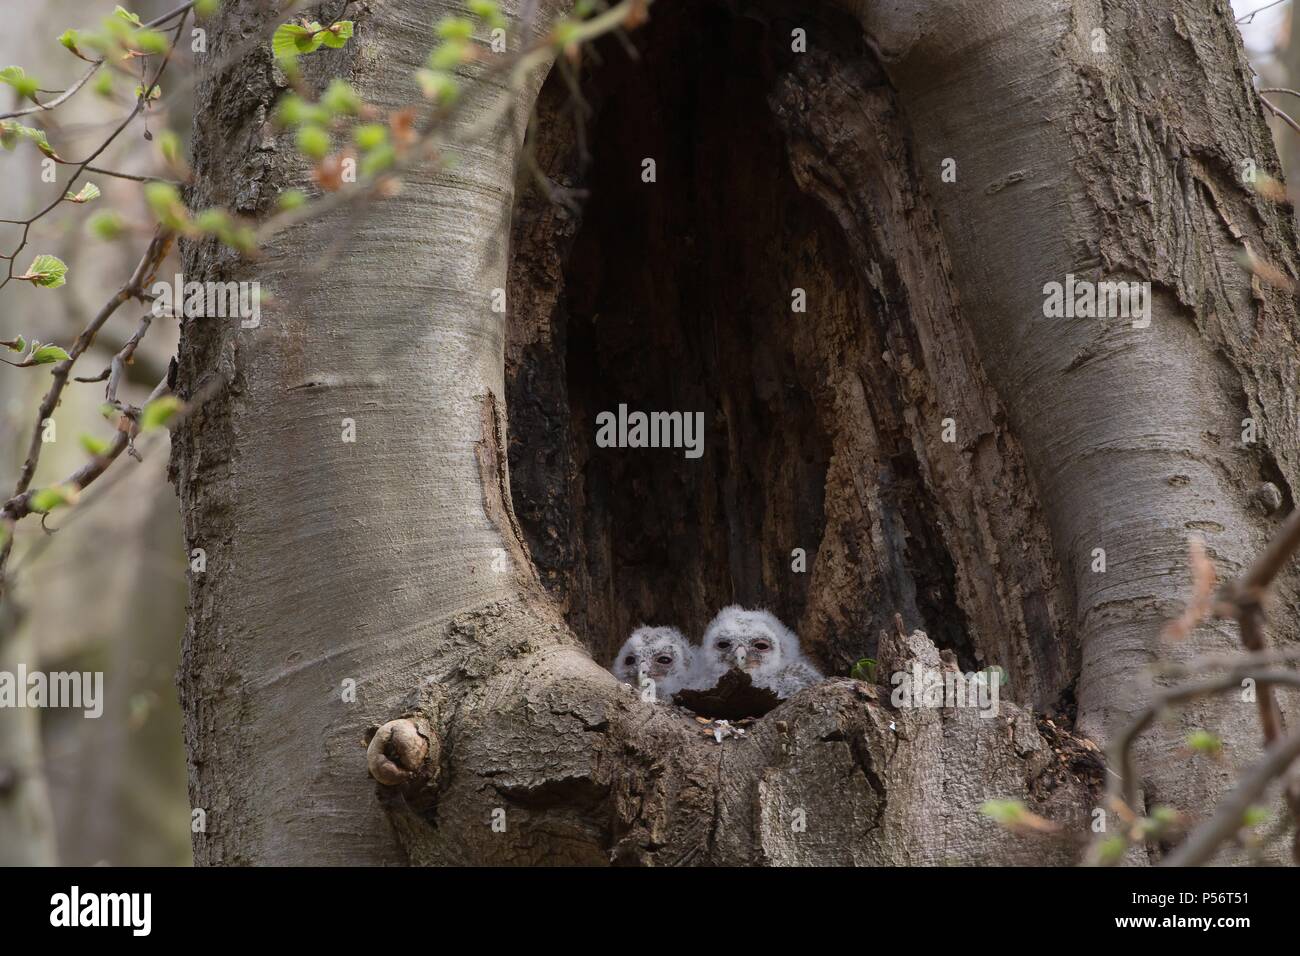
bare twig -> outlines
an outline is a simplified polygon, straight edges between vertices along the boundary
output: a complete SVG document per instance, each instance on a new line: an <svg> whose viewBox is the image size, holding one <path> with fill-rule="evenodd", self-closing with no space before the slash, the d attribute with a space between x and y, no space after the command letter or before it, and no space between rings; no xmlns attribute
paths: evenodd
<svg viewBox="0 0 1300 956"><path fill-rule="evenodd" d="M14 279L14 265L18 254L27 245L32 225L62 203L66 194L87 169L117 138L146 106L173 55L186 21L187 7L181 14L167 52L163 57L151 80L142 90L133 109L118 125L100 146L85 159L75 164L76 168L69 179L60 189L57 197L40 211L26 220L15 222L23 227L21 237L13 252L2 257L9 259L7 273L0 283L1 289ZM3 556L0 556L0 569L3 565ZM0 583L0 597L3 593L3 585Z"/></svg>
<svg viewBox="0 0 1300 956"><path fill-rule="evenodd" d="M164 177L144 174L135 174L112 170L90 165L85 166L85 172L93 173L139 182L164 182L178 186L182 184L177 181Z"/></svg>
<svg viewBox="0 0 1300 956"><path fill-rule="evenodd" d="M53 381L38 410L36 423L26 457L10 500L23 496L28 492L41 454L44 422L54 413L73 366L94 340L95 336L112 314L126 301L143 295L170 248L173 236L171 231L159 228L131 277L101 308L78 337L69 351L69 358L57 363L52 370ZM13 543L13 534L7 534L0 550L0 598L3 598L5 581L4 571ZM12 513L6 505L2 513L7 522L11 523L21 516Z"/></svg>
<svg viewBox="0 0 1300 956"><path fill-rule="evenodd" d="M1250 24L1258 14L1274 7L1279 6L1288 0L1272 0L1272 1L1238 18L1235 22L1238 24Z"/></svg>
<svg viewBox="0 0 1300 956"><path fill-rule="evenodd" d="M1268 109L1281 119L1296 132L1300 132L1300 124L1285 112L1278 107L1261 94L1260 100Z"/></svg>
<svg viewBox="0 0 1300 956"><path fill-rule="evenodd" d="M1197 828L1172 852L1162 861L1162 865L1171 867L1200 865L1209 861L1222 843L1243 827L1245 814L1273 780L1285 774L1287 770L1300 756L1300 732L1278 741L1266 750L1264 758L1249 770L1234 789L1220 803L1211 819Z"/></svg>
<svg viewBox="0 0 1300 956"><path fill-rule="evenodd" d="M1263 600L1267 590L1300 547L1300 509L1294 510L1261 554L1240 578L1223 586L1214 600L1207 599L1206 591L1214 577L1203 566L1207 560L1197 542L1192 542L1191 555L1196 587L1185 616L1165 630L1167 635L1184 636L1208 616L1236 620L1247 655L1224 677L1176 687L1158 696L1112 743L1108 750L1111 778L1107 788L1113 809L1133 814L1138 799L1138 777L1131 753L1132 743L1151 723L1157 714L1172 705L1233 689L1250 676L1256 680L1259 712L1266 752L1274 753L1281 743L1284 725L1273 689L1274 684L1300 685L1300 671L1251 672L1264 661L1276 658L1265 649ZM1285 801L1297 825L1292 855L1300 863L1300 776L1289 774L1285 764L1274 774L1288 776L1284 788Z"/></svg>
<svg viewBox="0 0 1300 956"><path fill-rule="evenodd" d="M114 460L131 447L133 439L139 432L139 414L143 407L128 406L121 409L125 420L107 449L101 454L96 456L59 484L78 492L89 486L105 472ZM6 521L16 521L33 512L32 506L33 490L29 490L6 501L0 513ZM155 387L145 404L170 392L165 379Z"/></svg>
<svg viewBox="0 0 1300 956"><path fill-rule="evenodd" d="M1118 768L1118 774L1112 773L1110 780L1110 797L1120 799L1131 811L1138 806L1138 776L1132 755L1133 744L1161 713L1175 705L1241 688L1243 680L1253 679L1258 689L1268 688L1275 684L1300 687L1300 671L1279 670L1271 671L1258 670L1258 662L1251 657L1246 657L1226 675L1174 687L1157 696L1107 748L1108 762L1112 769Z"/></svg>
<svg viewBox="0 0 1300 956"><path fill-rule="evenodd" d="M31 107L6 113L0 114L0 120L9 119L52 110L76 94L104 63L102 58L91 63L89 67L75 83L55 99L43 104L37 104Z"/></svg>

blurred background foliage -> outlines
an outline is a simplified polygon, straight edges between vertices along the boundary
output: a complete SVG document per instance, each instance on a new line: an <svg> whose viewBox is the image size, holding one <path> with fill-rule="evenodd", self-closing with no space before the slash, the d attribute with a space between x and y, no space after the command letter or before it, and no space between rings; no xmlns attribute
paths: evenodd
<svg viewBox="0 0 1300 956"><path fill-rule="evenodd" d="M166 442L152 443L142 463L122 457L102 485L92 486L75 509L50 516L48 536L35 518L19 523L11 565L11 590L0 610L0 670L104 671L104 713L89 720L78 710L0 709L0 864L33 863L140 865L190 863L190 815L180 717L174 680L184 623L185 559L175 496L166 481ZM139 183L87 173L104 195L92 204L63 206L34 225L17 269L39 252L57 255L70 265L67 286L53 291L14 281L0 292L0 338L25 337L68 347L86 322L131 273L153 230L149 228L110 243L86 234L86 221L95 211L111 207L142 227L152 223ZM26 0L4 3L0 66L20 65L46 89L62 90L87 68L56 42L66 28L94 28L115 9L112 0ZM166 174L156 135L167 126L186 137L191 123L183 84L191 72L191 44L183 40L163 82L163 97L148 116L149 141L138 118L97 161L96 166L138 174ZM61 156L80 160L98 147L134 103L134 84L119 76L110 99L87 87L56 111L21 118L43 128ZM34 485L58 482L87 459L77 436L112 437L111 427L99 413L104 384L69 384L55 416L56 440L44 447ZM0 494L9 495L26 452L41 397L49 385L49 366L24 369L0 367ZM57 166L58 184L41 181L41 153L23 144L0 155L0 218L26 219L55 197L73 167ZM123 399L139 405L164 373L178 336L175 320L156 320L140 348ZM134 331L145 307L131 302L112 317L72 374L95 375ZM176 7L176 0L145 0L124 4L146 20ZM9 253L22 233L19 226L0 225L0 246ZM21 108L8 87L2 88L0 111ZM179 270L174 254L159 273L166 278Z"/></svg>

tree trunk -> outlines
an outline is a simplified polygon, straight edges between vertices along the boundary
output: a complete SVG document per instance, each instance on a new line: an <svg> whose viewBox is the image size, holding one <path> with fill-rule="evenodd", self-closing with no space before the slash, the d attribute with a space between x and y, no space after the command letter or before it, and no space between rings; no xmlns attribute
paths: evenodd
<svg viewBox="0 0 1300 956"><path fill-rule="evenodd" d="M525 117L542 77L486 141L458 145L453 169L410 177L398 197L357 215L336 211L282 235L251 265L203 244L186 250L187 279L257 278L268 295L260 331L212 320L185 320L178 383L183 395L222 386L178 432L173 461L190 547L206 550L207 572L192 575L182 678L193 802L208 814L194 857L206 863L1068 863L1088 835L1101 777L1072 723L1101 743L1147 700L1149 663L1237 643L1226 626L1168 648L1156 636L1188 591L1186 535L1202 533L1222 574L1238 572L1276 525L1299 464L1290 302L1239 268L1241 246L1294 277L1292 220L1241 182L1242 160L1278 172L1226 2L988 3L737 4L663 1L637 36L639 63L611 44L581 80L594 119L576 136L560 76L542 88L528 152L552 184L592 190L580 212L543 198L521 158ZM888 688L839 678L802 693L722 744L674 708L645 703L602 668L633 625L674 622L695 636L730 601L771 606L832 675L875 655L883 678L910 667L1002 667L1011 675L1000 715L893 707ZM275 82L265 49L200 87L191 206L223 203L260 216L307 174L268 122ZM1205 707L1153 733L1143 752L1144 798L1202 814L1259 746L1254 704ZM344 74L381 107L405 104L442 2L360 5L355 45L305 59L312 83ZM594 414L619 407L706 412L705 451L596 449ZM1152 321L1044 318L1044 283L1075 276L1152 282ZM431 750L401 785L378 786L364 773L363 737L395 716L409 716ZM1064 825L1065 840L1003 837L978 809L998 797L1018 798ZM1215 730L1229 745L1227 764L1192 766L1177 749L1190 726ZM226 4L208 61L265 20L248 1ZM499 91L478 88L460 119L464 130L491 110ZM1279 589L1277 637L1292 638L1293 576ZM493 290L508 289L508 315L493 312ZM1242 419L1254 418L1259 441L1242 444Z"/></svg>

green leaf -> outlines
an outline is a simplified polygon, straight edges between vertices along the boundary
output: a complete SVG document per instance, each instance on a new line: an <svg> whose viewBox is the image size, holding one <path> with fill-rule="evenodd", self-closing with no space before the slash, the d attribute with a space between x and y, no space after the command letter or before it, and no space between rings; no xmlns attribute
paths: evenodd
<svg viewBox="0 0 1300 956"><path fill-rule="evenodd" d="M244 253L254 253L257 249L256 231L248 226L240 226L222 233L220 237L222 242Z"/></svg>
<svg viewBox="0 0 1300 956"><path fill-rule="evenodd" d="M573 20L563 20L556 24L551 33L551 37L556 47L562 50L575 41L579 34L580 24Z"/></svg>
<svg viewBox="0 0 1300 956"><path fill-rule="evenodd" d="M102 195L101 191L97 185L87 182L82 187L75 195L69 192L64 197L67 201L80 204L88 202L98 198Z"/></svg>
<svg viewBox="0 0 1300 956"><path fill-rule="evenodd" d="M319 36L324 46L334 49L342 48L353 35L353 21L340 21L331 25L325 32Z"/></svg>
<svg viewBox="0 0 1300 956"><path fill-rule="evenodd" d="M459 88L454 78L448 72L428 69L422 69L416 72L416 78L425 97L435 101L441 105L447 105L455 101L459 93Z"/></svg>
<svg viewBox="0 0 1300 956"><path fill-rule="evenodd" d="M1271 812L1269 808L1264 806L1255 805L1247 808L1243 815L1243 826L1248 827L1253 827L1261 825L1267 822L1271 817Z"/></svg>
<svg viewBox="0 0 1300 956"><path fill-rule="evenodd" d="M162 95L161 87L155 83L149 90L148 100L150 101L159 99ZM137 84L133 93L137 99L141 99L145 97L146 87L142 84Z"/></svg>
<svg viewBox="0 0 1300 956"><path fill-rule="evenodd" d="M361 98L349 83L339 78L334 78L329 84L319 100L321 104L331 115L355 115L359 113L363 104Z"/></svg>
<svg viewBox="0 0 1300 956"><path fill-rule="evenodd" d="M999 688L1005 688L1009 686L1009 674L1005 669L998 665L992 665L983 669L980 673L986 676L990 680L996 677Z"/></svg>
<svg viewBox="0 0 1300 956"><path fill-rule="evenodd" d="M147 54L162 54L168 50L169 42L166 36L161 32L150 29L141 29L133 32L127 40L127 44L130 49Z"/></svg>
<svg viewBox="0 0 1300 956"><path fill-rule="evenodd" d="M852 678L865 681L874 684L877 664L876 659L864 658L857 661L852 667L849 676Z"/></svg>
<svg viewBox="0 0 1300 956"><path fill-rule="evenodd" d="M35 100L35 95L41 85L34 78L27 75L22 67L16 66L10 66L0 70L0 81L13 87L22 97Z"/></svg>
<svg viewBox="0 0 1300 956"><path fill-rule="evenodd" d="M181 142L179 137L173 130L163 130L158 137L158 145L163 158L169 165L177 166L180 161Z"/></svg>
<svg viewBox="0 0 1300 956"><path fill-rule="evenodd" d="M73 503L76 499L76 490L65 486L56 485L40 489L34 492L30 500L30 508L37 513L48 513L57 507Z"/></svg>
<svg viewBox="0 0 1300 956"><path fill-rule="evenodd" d="M276 107L275 114L276 121L282 126L294 127L309 123L323 125L329 122L329 114L324 108L303 99L297 95L290 93L281 98Z"/></svg>
<svg viewBox="0 0 1300 956"><path fill-rule="evenodd" d="M473 38L474 26L473 22L467 18L450 16L438 21L434 28L435 35L444 40L451 40L468 41Z"/></svg>
<svg viewBox="0 0 1300 956"><path fill-rule="evenodd" d="M144 432L152 431L167 424L183 406L182 402L174 396L161 397L146 404L141 413L139 422L140 430Z"/></svg>
<svg viewBox="0 0 1300 956"><path fill-rule="evenodd" d="M73 29L68 29L58 37L58 42L73 54L83 58L77 44L78 36L78 32Z"/></svg>
<svg viewBox="0 0 1300 956"><path fill-rule="evenodd" d="M36 286L44 288L57 288L63 286L66 282L67 265L63 261L52 255L43 254L37 256L29 267L27 273L17 278L30 281Z"/></svg>
<svg viewBox="0 0 1300 956"><path fill-rule="evenodd" d="M114 10L113 15L123 21L135 27L143 27L140 17L136 14L125 10L121 5L117 5Z"/></svg>
<svg viewBox="0 0 1300 956"><path fill-rule="evenodd" d="M87 230L96 237L105 240L112 240L122 235L126 228L125 223L120 215L112 209L98 211L87 220Z"/></svg>
<svg viewBox="0 0 1300 956"><path fill-rule="evenodd" d="M114 94L114 86L113 75L107 71L101 71L98 75L92 88L94 93L99 96L105 98L111 98Z"/></svg>
<svg viewBox="0 0 1300 956"><path fill-rule="evenodd" d="M21 130L22 135L29 139L35 144L39 151L48 157L57 159L58 157L55 151L48 141L45 132L41 130L28 127L22 127Z"/></svg>
<svg viewBox="0 0 1300 956"><path fill-rule="evenodd" d="M1123 836L1114 835L1106 838L1097 844L1097 859L1104 864L1113 864L1122 860L1128 848L1128 844Z"/></svg>
<svg viewBox="0 0 1300 956"><path fill-rule="evenodd" d="M467 7L472 13L491 27L500 27L505 25L505 21L496 0L469 0Z"/></svg>
<svg viewBox="0 0 1300 956"><path fill-rule="evenodd" d="M296 143L299 150L305 155L316 160L322 159L329 153L331 144L329 133L321 127L313 125L304 125L297 131Z"/></svg>
<svg viewBox="0 0 1300 956"><path fill-rule="evenodd" d="M368 151L388 142L388 131L386 125L375 123L357 125L353 132L354 141L361 150Z"/></svg>
<svg viewBox="0 0 1300 956"><path fill-rule="evenodd" d="M1180 822L1180 815L1174 808L1163 805L1154 806L1148 816L1139 822L1138 829L1144 839L1152 839L1161 837Z"/></svg>
<svg viewBox="0 0 1300 956"><path fill-rule="evenodd" d="M231 224L230 217L225 211L215 208L211 208L202 211L195 218L195 225L204 232L216 233L229 228Z"/></svg>
<svg viewBox="0 0 1300 956"><path fill-rule="evenodd" d="M208 17L213 15L218 9L220 0L196 0L194 10L197 16L202 17Z"/></svg>
<svg viewBox="0 0 1300 956"><path fill-rule="evenodd" d="M278 205L281 210L286 211L291 211L302 207L307 201L307 195L302 189L289 189L280 193L278 200Z"/></svg>
<svg viewBox="0 0 1300 956"><path fill-rule="evenodd" d="M10 121L0 121L0 145L7 149L13 149L19 139L25 139L31 141L45 155L55 159L59 158L49 143L43 130L26 126Z"/></svg>
<svg viewBox="0 0 1300 956"><path fill-rule="evenodd" d="M429 55L427 63L430 69L434 71L445 71L453 69L461 64L464 60L467 44L458 40L451 40L443 43L433 49Z"/></svg>
<svg viewBox="0 0 1300 956"><path fill-rule="evenodd" d="M144 190L146 199L160 223L172 229L183 229L188 222L188 214L178 190L171 183L153 182L146 185Z"/></svg>
<svg viewBox="0 0 1300 956"><path fill-rule="evenodd" d="M1025 817L1026 809L1020 801L1012 800L991 800L985 802L980 809L980 813L1000 824L1010 826L1019 822Z"/></svg>
<svg viewBox="0 0 1300 956"><path fill-rule="evenodd" d="M1187 736L1187 744L1195 752L1207 754L1218 754L1222 749L1222 741L1216 736L1206 730L1195 730Z"/></svg>
<svg viewBox="0 0 1300 956"><path fill-rule="evenodd" d="M105 440L89 434L83 433L79 437L79 442L83 448L90 454L94 456L99 457L106 455L109 449L109 443Z"/></svg>
<svg viewBox="0 0 1300 956"><path fill-rule="evenodd" d="M1168 826L1178 822L1179 816L1178 811L1172 807L1164 805L1155 805L1148 816L1162 826Z"/></svg>
<svg viewBox="0 0 1300 956"><path fill-rule="evenodd" d="M27 360L28 364L35 365L51 364L57 362L66 361L71 357L64 349L56 345L49 344L36 347Z"/></svg>
<svg viewBox="0 0 1300 956"><path fill-rule="evenodd" d="M0 344L15 352L22 353L26 348L26 340L20 335L13 340L4 342L0 342Z"/></svg>
<svg viewBox="0 0 1300 956"><path fill-rule="evenodd" d="M363 177L370 177L392 166L396 160L396 152L390 144L383 144L367 152L360 163L359 170Z"/></svg>
<svg viewBox="0 0 1300 956"><path fill-rule="evenodd" d="M313 52L324 42L320 36L321 27L319 23L312 23L306 26L294 23L286 23L277 27L272 37L272 53L281 64L296 64L297 56Z"/></svg>

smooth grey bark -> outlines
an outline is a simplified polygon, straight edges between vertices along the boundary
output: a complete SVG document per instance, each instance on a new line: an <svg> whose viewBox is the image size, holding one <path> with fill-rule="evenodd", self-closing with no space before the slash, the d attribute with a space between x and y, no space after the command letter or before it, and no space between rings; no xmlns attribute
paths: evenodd
<svg viewBox="0 0 1300 956"><path fill-rule="evenodd" d="M1244 160L1281 177L1228 3L914 4L910 20L875 33L915 131L920 164L948 240L964 310L995 388L1002 394L1049 516L1058 560L1071 581L1082 657L1078 693L1081 729L1100 742L1128 719L1148 693L1142 670L1156 660L1239 647L1234 628L1205 628L1181 648L1162 645L1156 636L1186 596L1187 535L1201 533L1225 578L1243 570L1280 520L1260 504L1262 485L1275 483L1289 506L1297 461L1294 383L1296 317L1288 296L1252 277L1235 258L1243 249L1295 276L1292 212L1258 196L1242 178ZM1147 801L1201 809L1231 780L1222 768L1184 760L1179 741L1198 725L1217 732L1243 760L1260 752L1255 704L1236 700L1190 710L1144 748ZM1067 275L1151 281L1155 296L1150 329L1130 329L1124 321L1062 323L1042 318L1043 284ZM1285 643L1295 640L1295 575L1278 587L1272 635ZM940 162L959 158L958 188L940 182ZM1106 549L1107 573L1091 572L1092 549ZM1257 423L1259 442L1242 444L1244 418ZM869 10L868 30L882 18Z"/></svg>
<svg viewBox="0 0 1300 956"><path fill-rule="evenodd" d="M195 837L196 863L397 863L405 858L377 800L363 760L363 731L391 715L412 686L450 654L438 635L455 615L513 599L515 580L489 571L501 534L485 514L479 458L486 396L502 394L502 317L491 310L492 289L505 286L506 255L498 243L509 218L515 154L522 127L452 151L460 162L453 171L409 176L397 203L353 219L340 211L279 236L252 269L209 247L186 252L187 278L257 278L276 304L256 334L232 324L186 320L181 350L180 389L189 393L219 375L225 387L177 436L175 459L189 547L207 550L207 573L192 576L181 680L194 807L207 811L207 833ZM254 216L272 207L281 188L306 181L305 171L268 123L277 88L266 46L200 85L193 153L197 182L190 205L226 204ZM356 10L357 39L339 52L321 52L303 62L309 78L350 75L370 102L395 110L419 98L414 76L432 44L430 25L459 4L422 2L371 4ZM211 63L254 28L270 32L259 3L228 3L213 30ZM355 421L357 442L342 442L345 418ZM356 681L356 704L343 701L343 681ZM465 124L482 117L482 106L465 112ZM479 93L488 105L502 92L496 88Z"/></svg>
<svg viewBox="0 0 1300 956"><path fill-rule="evenodd" d="M716 745L679 713L644 703L588 657L538 583L513 512L506 468L502 317L491 311L491 290L504 287L520 124L504 123L489 141L460 148L455 169L410 178L399 197L354 220L337 213L284 234L251 266L206 246L187 251L188 278L258 278L274 298L256 334L210 320L186 320L178 385L188 395L217 378L225 386L178 432L174 462L189 546L206 548L208 572L193 576L182 677L193 800L209 817L194 847L198 863L467 863L471 862L788 863L1067 862L1077 847L1004 837L977 813L982 800L1015 796L1082 835L1094 797L1074 774L1055 775L1041 728L1016 704L991 721L963 712L892 710L864 683L835 679L782 705L742 740ZM1081 723L1100 742L1143 701L1142 668L1157 658L1235 645L1229 628L1210 630L1179 650L1158 646L1156 633L1186 595L1186 532L1200 530L1225 574L1243 567L1278 520L1253 504L1262 481L1277 483L1288 504L1295 465L1293 315L1286 300L1239 271L1233 253L1242 242L1294 276L1290 217L1253 196L1233 175L1241 157L1276 166L1226 5L1170 0L1154 4L977 2L851 4L886 74L813 57L775 94L797 179L836 215L866 279L917 332L906 382L921 415L913 439L961 577L960 603L984 659L1012 666L1021 702L1035 707L1078 684ZM200 92L191 205L222 203L259 215L304 174L266 122L275 87L264 52L205 82ZM312 80L345 74L381 106L404 104L440 3L370 4L358 12L356 46L309 59ZM1231 704L1186 718L1146 748L1146 798L1203 814L1232 776L1226 768L1197 769L1176 752L1185 726L1209 726L1243 759L1258 750L1254 705ZM1069 274L1150 279L1158 291L1150 329L1109 321L1055 325L1042 317L1043 284ZM419 722L435 757L402 787L376 787L364 773L362 733L402 714ZM886 638L881 669L941 658L927 639ZM214 54L259 22L254 3L231 3L214 35ZM1243 448L1235 441L1248 414L1261 424L1259 444ZM937 427L951 414L962 437L955 449L940 440ZM1278 620L1293 619L1294 581L1282 587ZM957 183L940 180L943 158L958 160ZM1107 550L1106 574L1089 570L1096 547ZM1105 30L1109 53L1092 53L1094 28ZM341 441L344 418L356 421L357 442ZM498 548L510 557L509 573L493 573ZM342 698L343 681L357 681L357 703Z"/></svg>

